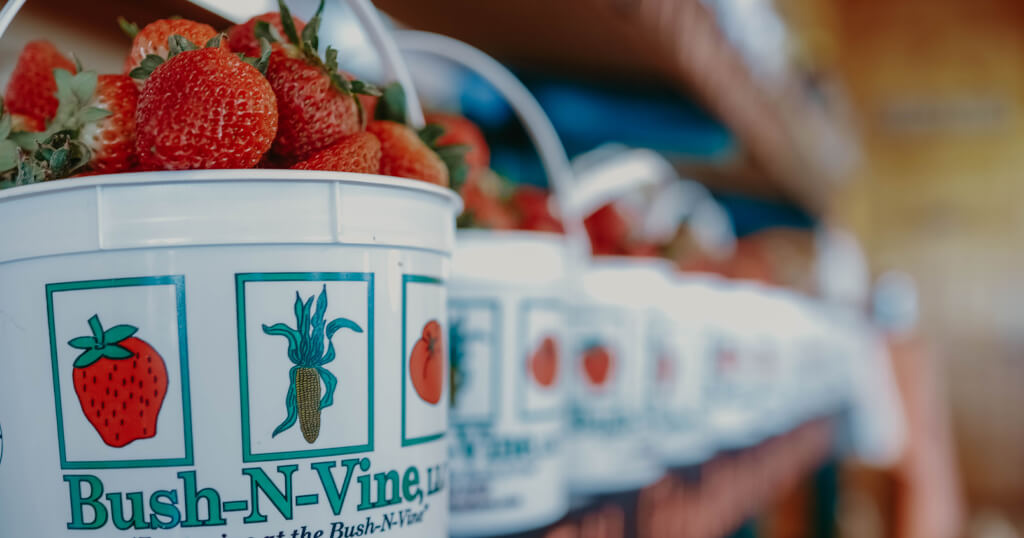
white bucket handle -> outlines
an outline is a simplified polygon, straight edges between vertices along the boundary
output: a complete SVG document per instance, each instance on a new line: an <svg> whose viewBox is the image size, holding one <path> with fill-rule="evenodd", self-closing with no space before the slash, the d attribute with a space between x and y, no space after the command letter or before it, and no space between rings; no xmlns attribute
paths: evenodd
<svg viewBox="0 0 1024 538"><path fill-rule="evenodd" d="M562 214L563 224L570 242L583 253L590 253L590 243L581 218L572 205L567 203L573 191L573 169L557 132L543 109L530 92L514 74L498 61L478 49L461 41L442 35L420 31L396 31L393 37L402 51L432 54L458 64L470 70L491 84L513 109L537 150Z"/></svg>
<svg viewBox="0 0 1024 538"><path fill-rule="evenodd" d="M395 43L370 0L340 0L347 2L381 56L386 79L395 79L405 88L406 108L409 120L413 127L419 128L424 125L423 112L413 85L411 76L401 56ZM16 15L24 5L26 0L8 0L0 11L0 38L4 35Z"/></svg>

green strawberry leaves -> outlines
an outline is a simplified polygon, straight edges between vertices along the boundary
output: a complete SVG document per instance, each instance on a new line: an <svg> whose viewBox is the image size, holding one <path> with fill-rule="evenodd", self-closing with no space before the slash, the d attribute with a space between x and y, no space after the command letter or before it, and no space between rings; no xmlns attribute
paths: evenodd
<svg viewBox="0 0 1024 538"><path fill-rule="evenodd" d="M120 360L132 358L135 354L119 344L137 334L138 328L130 325L118 325L104 331L98 316L94 315L87 321L93 334L89 336L82 336L74 338L68 342L71 347L84 350L76 359L73 365L76 368L84 368L104 358L115 360Z"/></svg>
<svg viewBox="0 0 1024 538"><path fill-rule="evenodd" d="M139 26L135 23L128 20L122 16L117 17L117 22L122 32L129 38L134 39L140 30Z"/></svg>
<svg viewBox="0 0 1024 538"><path fill-rule="evenodd" d="M325 50L322 58L319 54L319 33L325 2L321 0L314 15L300 33L297 29L294 18L283 0L278 0L281 23L285 35L282 37L276 28L265 21L257 21L254 27L254 35L261 40L265 39L272 43L282 43L292 56L300 56L309 64L320 68L329 78L334 89L344 95L352 97L357 107L360 123L365 125L366 119L364 109L358 95L380 96L382 91L374 85L360 80L351 80L339 72L338 51L329 45Z"/></svg>
<svg viewBox="0 0 1024 538"><path fill-rule="evenodd" d="M469 167L465 160L465 156L469 150L469 146L458 144L439 146L438 142L445 132L445 128L438 124L429 124L417 131L419 138L440 157L448 169L449 173L449 184L453 190L459 191L469 174ZM404 89L400 83L394 82L383 88L375 113L375 119L400 123L408 126L408 116L406 108L406 98Z"/></svg>
<svg viewBox="0 0 1024 538"><path fill-rule="evenodd" d="M133 69L129 73L129 77L138 80L145 80L161 65L175 56L184 52L198 50L201 48L220 48L222 40L227 36L223 33L219 33L209 40L201 47L181 35L177 34L169 36L167 41L168 49L168 54L166 58L153 54L149 54L143 58L139 66ZM239 56L245 59L244 55Z"/></svg>
<svg viewBox="0 0 1024 538"><path fill-rule="evenodd" d="M397 82L393 82L382 89L375 113L375 120L393 121L404 125L408 125L405 92L401 84Z"/></svg>

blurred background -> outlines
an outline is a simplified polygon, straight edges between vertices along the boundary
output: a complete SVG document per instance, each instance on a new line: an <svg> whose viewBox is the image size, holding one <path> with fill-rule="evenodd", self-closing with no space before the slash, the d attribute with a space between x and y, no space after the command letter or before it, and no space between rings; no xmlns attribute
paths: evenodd
<svg viewBox="0 0 1024 538"><path fill-rule="evenodd" d="M396 25L439 32L467 41L509 65L536 95L573 156L610 143L654 149L669 158L681 176L705 184L728 213L740 243L730 259L697 260L715 270L820 294L836 294L872 315L888 337L908 425L908 439L897 460L876 466L850 459L767 506L750 528L761 536L962 536L993 538L1021 536L1024 523L1024 395L1022 251L1012 245L1024 240L1024 214L1017 207L1024 192L1024 115L1024 3L1013 0L621 0L377 0ZM89 3L55 0L31 1L0 45L0 79L5 79L24 40L42 34L98 69L118 70L124 43L112 21L117 14L143 22L171 13L224 25L276 7L273 3L218 0ZM494 169L517 180L541 184L546 180L521 128L492 90L469 79L444 100L482 125L492 148ZM356 73L373 78L376 58L340 3L329 2L325 27ZM837 508L834 528L824 530L805 523L822 495L834 496ZM831 258L837 244L854 254ZM313 2L292 2L310 11Z"/></svg>

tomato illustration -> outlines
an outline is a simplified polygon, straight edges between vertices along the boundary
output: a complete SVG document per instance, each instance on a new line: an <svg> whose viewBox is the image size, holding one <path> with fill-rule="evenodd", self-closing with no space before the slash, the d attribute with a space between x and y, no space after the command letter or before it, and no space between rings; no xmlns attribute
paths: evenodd
<svg viewBox="0 0 1024 538"><path fill-rule="evenodd" d="M591 385L598 387L604 386L610 378L610 373L613 366L613 359L611 354L603 346L597 345L592 345L586 349L582 357L584 371L588 380Z"/></svg>
<svg viewBox="0 0 1024 538"><path fill-rule="evenodd" d="M547 388L554 385L557 377L558 367L558 354L557 343L553 337L549 336L544 338L540 345L531 356L528 362L528 367L532 371L533 377L540 386Z"/></svg>
<svg viewBox="0 0 1024 538"><path fill-rule="evenodd" d="M443 349L441 325L435 320L431 320L424 326L421 337L414 346L409 361L409 373L414 389L421 399L430 404L436 404L440 402L443 389L444 362L446 359Z"/></svg>

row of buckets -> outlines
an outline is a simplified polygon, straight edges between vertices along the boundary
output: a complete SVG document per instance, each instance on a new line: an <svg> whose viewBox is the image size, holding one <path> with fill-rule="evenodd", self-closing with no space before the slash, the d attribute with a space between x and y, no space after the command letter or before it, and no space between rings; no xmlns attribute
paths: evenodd
<svg viewBox="0 0 1024 538"><path fill-rule="evenodd" d="M678 271L660 260L588 256L578 195L621 190L627 179L581 189L553 130L533 98L500 64L464 44L436 35L410 33L383 42L409 58L430 54L466 66L492 82L510 101L536 144L561 204L568 234L454 229L461 202L447 189L405 179L346 173L275 170L152 172L89 177L18 188L0 193L0 322L0 533L4 536L335 537L362 536L424 537L509 535L547 528L596 497L642 490L672 470L709 462L715 454L741 452L790 434L844 407L848 361L824 306L793 292ZM381 29L366 2L352 1L370 29ZM414 82L400 60L391 60L408 88Z"/></svg>

